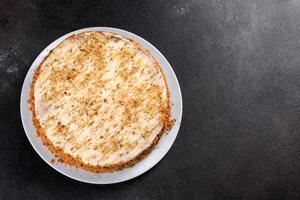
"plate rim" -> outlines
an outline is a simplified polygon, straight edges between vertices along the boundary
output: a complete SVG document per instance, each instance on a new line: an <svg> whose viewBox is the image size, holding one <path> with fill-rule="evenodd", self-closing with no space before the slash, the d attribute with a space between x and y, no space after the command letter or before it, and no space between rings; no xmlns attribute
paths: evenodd
<svg viewBox="0 0 300 200"><path fill-rule="evenodd" d="M145 39L131 32L122 29L110 27L89 27L72 31L61 36L56 39L45 47L38 55L34 60L28 70L23 81L20 98L20 109L21 119L24 131L32 147L39 156L44 161L56 171L74 180L86 183L95 184L111 184L123 182L133 179L147 172L161 161L166 155L169 151L173 145L176 139L179 132L182 119L183 109L182 95L180 86L176 75L172 67L168 61L160 51L153 45ZM71 35L91 31L100 31L116 33L127 38L130 36L129 38L133 37L139 39L138 43L151 52L155 57L159 56L168 65L170 73L174 79L177 90L178 88L179 100L179 114L177 119L175 123L179 123L178 124L175 131L175 135L173 140L164 154L159 158L152 162L152 166L148 167L141 172L123 180L106 182L86 180L86 179L73 176L64 171L60 169L52 163L45 158L37 147L35 143L29 136L29 134L34 134L34 137L37 137L35 132L33 133L29 133L30 131L26 128L31 125L35 129L31 118L30 125L27 125L25 119L25 112L31 112L24 110L28 107L26 91L25 92L26 87L31 86L32 79L30 79L30 75L31 71L35 71L38 66L42 61L50 52L54 48ZM59 165L63 165L68 168L72 168L74 167L59 163ZM165 67L161 67L166 77L166 72ZM151 157L151 152L145 159ZM163 137L169 134L170 133L165 133ZM159 142L155 147L159 146L160 140ZM135 165L129 169L134 169ZM149 50L150 46L153 50ZM146 44L141 44L141 41ZM49 151L45 146L46 151ZM158 61L160 64L162 66L161 62ZM170 89L169 83L168 85L169 89ZM123 169L119 171L127 170ZM114 173L108 173L111 175ZM95 176L99 176L96 173ZM172 111L172 105L171 108Z"/></svg>

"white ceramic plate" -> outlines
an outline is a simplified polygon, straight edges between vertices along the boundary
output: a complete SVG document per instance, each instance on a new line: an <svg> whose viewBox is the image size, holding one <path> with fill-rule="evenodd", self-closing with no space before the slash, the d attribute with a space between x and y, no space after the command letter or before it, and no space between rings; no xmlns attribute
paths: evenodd
<svg viewBox="0 0 300 200"><path fill-rule="evenodd" d="M173 70L164 56L151 44L142 38L132 33L120 29L105 27L95 27L89 28L82 29L66 34L53 42L40 53L31 66L25 78L22 89L20 106L22 122L27 136L31 144L40 157L52 167L61 173L73 179L84 182L98 184L108 184L122 182L136 177L146 172L159 162L166 154L169 150L174 142L180 126L182 115L182 98L179 83ZM54 158L54 155L50 152L47 149L42 143L40 138L36 137L35 130L32 121L32 114L29 110L29 106L27 102L29 97L30 87L35 70L43 60L46 55L62 41L73 34L76 34L87 31L103 31L116 33L125 37L130 38L138 42L147 49L150 50L160 64L166 76L167 82L169 87L172 106L171 109L172 117L176 119L176 123L170 131L162 137L154 150L144 159L132 167L112 173L95 174L79 169L56 162L52 163L49 161Z"/></svg>

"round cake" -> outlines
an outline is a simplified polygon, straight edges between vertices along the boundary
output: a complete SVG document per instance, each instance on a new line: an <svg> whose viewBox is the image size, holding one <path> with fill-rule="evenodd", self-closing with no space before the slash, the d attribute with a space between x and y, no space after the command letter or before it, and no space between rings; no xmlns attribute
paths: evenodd
<svg viewBox="0 0 300 200"><path fill-rule="evenodd" d="M149 154L164 133L171 127L169 91L163 72L159 64L148 50L144 49L141 45L132 40L116 34L107 32L86 32L70 36L53 49L38 67L33 78L29 102L32 108L33 120L38 135L46 146L61 162L93 172L113 172L133 165Z"/></svg>

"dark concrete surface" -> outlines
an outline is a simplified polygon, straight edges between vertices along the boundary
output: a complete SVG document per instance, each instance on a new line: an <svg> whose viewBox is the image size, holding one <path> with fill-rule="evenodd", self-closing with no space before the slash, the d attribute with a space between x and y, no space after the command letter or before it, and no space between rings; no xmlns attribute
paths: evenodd
<svg viewBox="0 0 300 200"><path fill-rule="evenodd" d="M0 0L0 7L0 159L0 199L131 199L136 200L159 199L203 199L207 200L236 199L278 199L293 200L300 199L300 0L286 0L242 0L236 1L226 0L150 1L12 1ZM182 125L177 139L171 150L161 162L147 173L133 180L119 184L105 186L84 184L65 177L51 168L36 154L26 137L20 120L19 103L21 88L25 75L33 61L42 49L62 35L74 30L92 26L107 26L121 28L135 33L148 40L164 54L176 72L183 93L184 111Z"/></svg>

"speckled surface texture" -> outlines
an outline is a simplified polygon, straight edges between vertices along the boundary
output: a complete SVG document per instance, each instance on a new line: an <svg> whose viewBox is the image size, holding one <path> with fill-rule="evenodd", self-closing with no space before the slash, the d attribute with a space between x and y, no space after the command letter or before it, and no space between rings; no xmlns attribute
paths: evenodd
<svg viewBox="0 0 300 200"><path fill-rule="evenodd" d="M295 0L273 1L250 0L230 1L217 0L205 1L192 0L182 1L86 1L0 1L0 137L0 199L131 199L137 200L158 199L261 199L300 199L300 2ZM21 122L19 110L19 101L22 83L30 66L40 51L57 38L74 30L93 26L107 26L121 28L135 33L148 40L164 54L176 72L182 90L184 106L183 121L177 140L165 158L149 172L131 181L113 185L91 185L74 181L60 174L47 165L35 152L26 137Z"/></svg>

